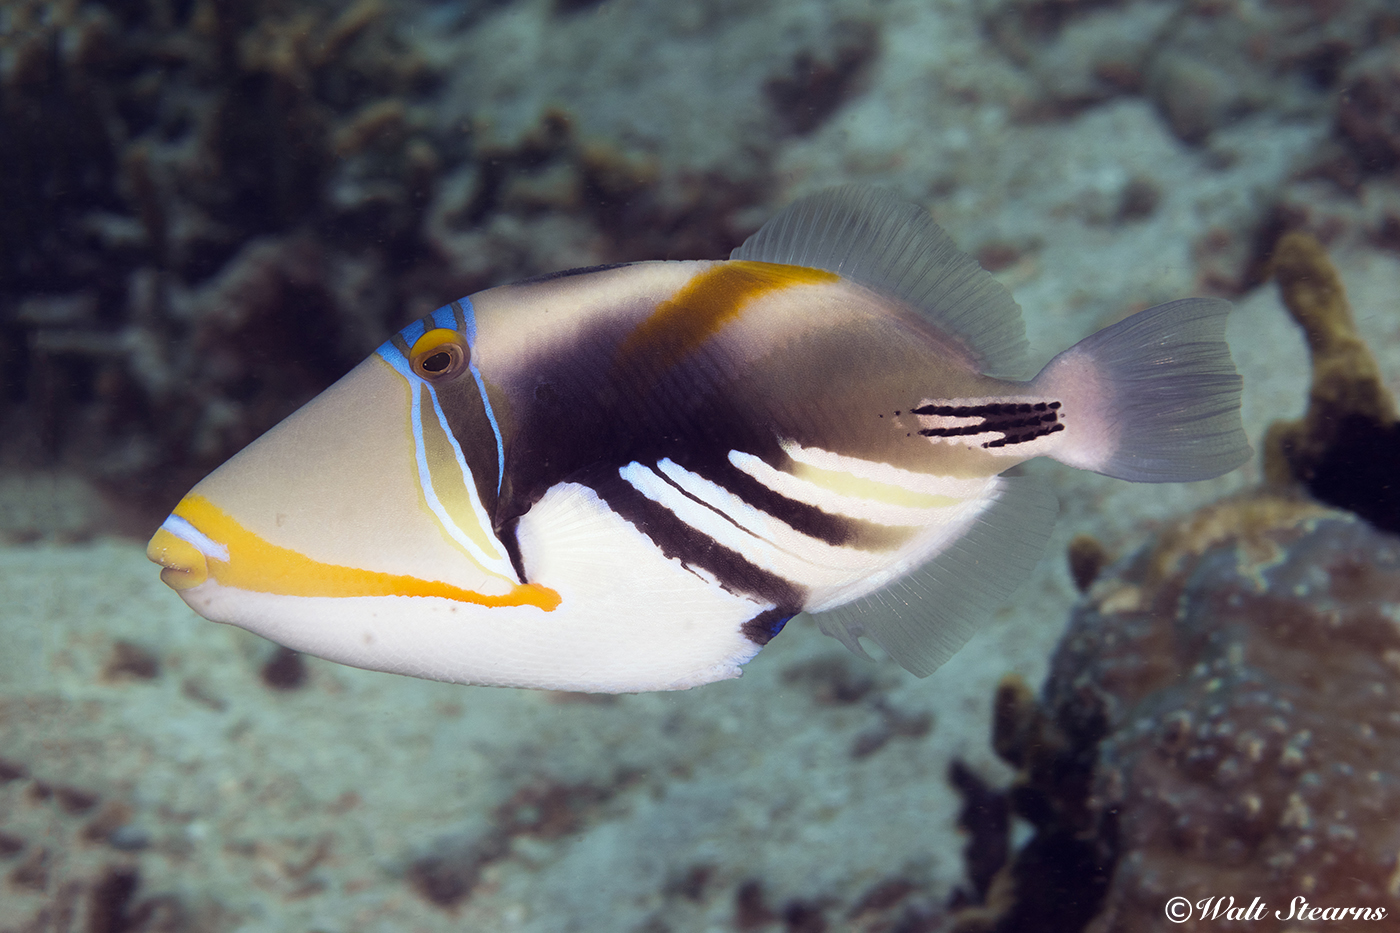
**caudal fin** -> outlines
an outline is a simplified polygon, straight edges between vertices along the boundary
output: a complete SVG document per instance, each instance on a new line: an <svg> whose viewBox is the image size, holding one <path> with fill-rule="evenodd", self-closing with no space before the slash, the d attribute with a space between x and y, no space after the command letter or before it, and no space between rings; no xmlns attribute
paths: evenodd
<svg viewBox="0 0 1400 933"><path fill-rule="evenodd" d="M1066 438L1054 457L1070 465L1136 482L1180 482L1214 478L1239 466L1251 456L1240 418L1241 383L1223 336L1231 304L1221 299L1193 298L1167 303L1138 313L1091 336L1053 359L1036 379L1035 385L1065 401Z"/></svg>

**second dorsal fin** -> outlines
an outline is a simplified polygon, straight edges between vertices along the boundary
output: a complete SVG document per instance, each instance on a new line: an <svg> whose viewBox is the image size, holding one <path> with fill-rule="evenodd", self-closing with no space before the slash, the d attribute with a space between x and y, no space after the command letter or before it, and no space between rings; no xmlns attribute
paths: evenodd
<svg viewBox="0 0 1400 933"><path fill-rule="evenodd" d="M984 373L1008 377L1024 377L1027 342L1020 310L1010 293L972 258L961 251L920 206L881 189L854 185L831 189L799 199L781 211L731 253L729 258L821 268L900 299L912 306L925 319L964 346Z"/></svg>

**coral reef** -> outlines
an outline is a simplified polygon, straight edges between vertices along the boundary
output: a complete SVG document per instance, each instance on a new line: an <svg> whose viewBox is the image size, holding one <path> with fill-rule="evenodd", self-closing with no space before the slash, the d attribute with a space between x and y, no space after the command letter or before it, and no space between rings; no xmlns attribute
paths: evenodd
<svg viewBox="0 0 1400 933"><path fill-rule="evenodd" d="M722 258L752 230L733 219L762 198L762 178L734 179L720 173L664 173L653 157L580 135L573 116L559 107L547 107L529 131L506 143L484 129L473 142L471 159L442 179L439 192L429 208L424 235L433 253L446 259L460 293L564 267L653 258Z"/></svg>
<svg viewBox="0 0 1400 933"><path fill-rule="evenodd" d="M335 378L406 318L480 287L565 266L645 258L722 256L762 218L752 208L776 196L775 162L874 87L890 44L879 18L842 7L827 18L775 7L757 28L724 3L655 12L686 50L683 68L640 31L615 48L610 9L587 3L391 6L380 1L276 0L132 4L22 1L7 5L0 46L0 390L0 427L9 439L0 467L69 467L157 514L170 497ZM1019 66L1020 89L1007 103L1022 123L1064 117L1116 98L1148 96L1179 135L1203 147L1259 107L1333 125L1328 176L1374 187L1394 175L1393 46L1397 22L1384 3L1365 0L1341 8L1247 3L1193 5L1005 0L977 13L1000 49ZM1292 201L1276 206L1250 204L1199 239L1202 285L1230 293L1258 284L1261 259L1283 228L1328 226ZM699 113L738 120L723 134L697 130L668 108L711 63L688 46L695 31L746 50L756 29L775 36L741 61ZM1170 182L1151 171L1126 174L1084 210L1089 225L1149 225L1170 196ZM531 76L487 53L523 27L538 31L539 53L568 62ZM1372 195L1364 224L1378 243L1400 240L1400 205ZM656 80L594 87L617 77L606 63L577 76L606 47ZM1008 267L1038 250L1031 236L981 250L990 267ZM0 522L0 533L27 541L41 522ZM436 46L413 31L431 27L450 33Z"/></svg>
<svg viewBox="0 0 1400 933"><path fill-rule="evenodd" d="M1314 905L1356 895L1355 877L1392 899L1396 875L1364 806L1393 806L1395 648L1359 598L1389 586L1371 528L1303 499L1319 467L1352 449L1325 416L1276 433L1268 490L1165 528L1149 554L1181 556L1152 570L1082 537L1072 546L1072 581L1085 600L1046 699L1009 680L996 695L994 749L1019 775L1007 789L985 741L988 698L1008 666L1038 677L1074 591L1049 562L991 632L929 683L850 659L798 625L739 682L678 696L586 699L451 687L327 666L188 618L135 547L106 539L104 511L147 502L140 534L193 479L353 363L405 318L495 282L594 262L723 256L784 200L821 186L856 181L895 187L921 202L1024 301L1033 340L1045 347L1144 303L1199 290L1241 295L1291 266L1301 287L1327 290L1311 259L1274 261L1281 236L1306 229L1360 272L1352 294L1386 289L1400 241L1394 0L984 0L788 3L555 0L10 0L0 4L0 732L0 930L457 929L922 933L951 930L1167 929L1155 890L1163 864L1205 893L1246 897L1311 883ZM1167 488L1114 496L1084 476L1059 488L1069 514L1105 542L1212 491ZM1281 327L1249 335L1260 373L1292 345ZM1264 701L1288 701L1283 733L1262 730ZM1324 393L1324 413L1353 391L1344 377ZM1247 376L1257 413L1276 388ZM86 477L121 495L103 504Z"/></svg>
<svg viewBox="0 0 1400 933"><path fill-rule="evenodd" d="M1335 122L1336 135L1346 148L1350 160L1345 176L1354 187L1364 176L1394 174L1400 167L1400 39L1393 39L1359 57L1347 67L1342 75L1344 86L1338 101Z"/></svg>
<svg viewBox="0 0 1400 933"><path fill-rule="evenodd" d="M842 35L842 41L829 58L818 59L808 52L798 53L793 59L790 74L771 78L765 85L765 91L772 105L775 116L794 134L808 133L826 121L840 105L857 92L855 87L877 52L877 31L868 22L839 23L835 30Z"/></svg>
<svg viewBox="0 0 1400 933"><path fill-rule="evenodd" d="M231 453L353 364L415 299L415 276L431 276L434 258L422 248L421 221L439 168L458 157L459 138L434 130L417 104L434 90L435 76L400 40L381 3L199 2L178 4L24 3L9 6L0 52L0 284L1 415L11 456L30 464L72 464L138 495L153 477L196 474Z"/></svg>
<svg viewBox="0 0 1400 933"><path fill-rule="evenodd" d="M1384 386L1375 358L1357 334L1342 284L1321 245L1307 233L1293 232L1279 240L1272 263L1284 304L1305 334L1311 356L1313 373L1306 414L1300 421L1274 423L1265 440L1265 467L1268 478L1276 484L1301 483L1318 500L1355 512L1385 530L1400 534L1400 486L1395 480L1400 459L1400 424L1395 403Z"/></svg>
<svg viewBox="0 0 1400 933"><path fill-rule="evenodd" d="M1283 108L1295 113L1323 111L1328 105L1328 94L1342 79L1343 66L1353 57L1375 47L1396 25L1395 13L1383 2L1362 2L1331 6L1262 3L1246 1L1205 4L1170 4L1090 0L1008 0L988 7L987 27L1001 49L1027 68L1038 84L1026 114L1048 116L1079 110L1125 94L1145 94L1180 140L1203 145L1213 133L1265 108ZM1382 99L1384 91L1379 87L1368 99Z"/></svg>
<svg viewBox="0 0 1400 933"><path fill-rule="evenodd" d="M1083 593L1087 591L1111 559L1109 553L1099 541L1090 535L1082 533L1071 539L1067 552L1067 560L1071 578L1079 592Z"/></svg>
<svg viewBox="0 0 1400 933"><path fill-rule="evenodd" d="M1375 530L1355 517L1282 492L1264 490L1211 506L1165 529L1152 544L1105 572L1073 615L1039 705L1024 685L1010 680L998 692L994 747L1020 774L1008 793L1011 809L1034 826L1035 836L992 880L982 905L963 908L956 927L960 932L1030 930L1134 931L1178 929L1163 913L1169 898L1235 897L1241 907L1257 896L1270 906L1267 917L1249 922L1248 929L1280 930L1295 896L1319 907L1368 907L1400 912L1400 838L1390 817L1400 805L1400 707L1393 684L1400 660L1400 539Z"/></svg>
<svg viewBox="0 0 1400 933"><path fill-rule="evenodd" d="M1395 403L1384 388L1376 361L1355 330L1340 280L1317 240L1297 230L1281 237L1272 264L1284 303L1306 336L1314 367L1305 418L1272 425L1265 443L1265 485L1170 523L1138 552L1105 569L1106 552L1085 535L1070 545L1070 567L1084 598L1073 614L1038 705L1025 685L1010 679L998 690L993 747L1019 774L1006 796L1009 808L1036 828L1032 840L987 883L975 884L1005 850L1005 831L994 832L967 853L975 893L957 916L959 932L1054 929L1098 933L1176 929L1209 899L1235 898L1241 909L1258 897L1269 909L1249 918L1208 919L1226 929L1284 930L1296 897L1317 908L1367 908L1400 917L1400 835L1391 817L1400 807L1400 698L1400 542L1394 483L1400 459ZM969 801L989 794L965 776L960 782ZM1165 912L1171 898L1186 898L1180 915Z"/></svg>
<svg viewBox="0 0 1400 933"><path fill-rule="evenodd" d="M1370 0L1339 4L1273 3L1244 0L1204 3L1159 3L1136 0L1004 0L986 6L985 27L999 49L1021 67L1025 79L1013 108L1026 122L1061 119L1116 100L1146 99L1173 134L1222 169L1242 158L1241 136L1305 122L1314 126L1288 182L1234 202L1226 222L1213 224L1197 235L1194 251L1199 287L1219 294L1239 295L1267 281L1266 261L1281 233L1304 227L1328 241L1350 233L1390 249L1400 248L1400 196L1394 185L1400 158L1396 40L1400 22L1392 3ZM1109 197L1091 211L1094 222L1119 224L1151 214L1156 179L1144 178L1123 187L1116 212Z"/></svg>
<svg viewBox="0 0 1400 933"><path fill-rule="evenodd" d="M1330 35L1313 59L1322 63L1317 84L1335 90L1328 102L1328 131L1306 160L1297 183L1274 195L1256 223L1252 243L1235 245L1247 255L1239 286L1262 284L1272 273L1272 255L1279 238L1290 230L1305 229L1330 246L1353 238L1383 249L1400 252L1400 152L1400 39L1400 17L1389 9L1373 22L1369 46Z"/></svg>
<svg viewBox="0 0 1400 933"><path fill-rule="evenodd" d="M439 77L399 36L404 25L375 0L346 4L291 0L238 4L201 0L178 5L18 4L0 42L0 334L0 427L8 437L3 467L71 467L132 501L163 511L171 494L223 460L354 365L401 320L480 287L554 267L551 238L519 250L502 216L580 215L578 239L595 243L579 262L666 255L676 248L697 255L722 255L743 232L730 227L727 213L754 200L754 192L712 179L697 179L663 211L645 193L657 175L644 161L575 137L567 114L546 113L538 131L509 148L459 125L446 126L431 108ZM13 537L32 537L40 523L18 516L0 526Z"/></svg>
<svg viewBox="0 0 1400 933"><path fill-rule="evenodd" d="M1109 727L1102 700L1093 691L1081 690L1046 714L1023 681L1012 674L1000 683L994 705L993 746L999 756L1018 771L1016 781L1005 791L993 791L964 766L956 766L950 776L966 800L962 822L971 835L965 854L972 890L955 900L954 933L1051 933L1081 930L1100 909L1114 869L1118 843L1116 810L1095 805L1094 794L1098 748ZM1002 810L1028 821L1035 834L1009 861L1009 821L994 819L976 826L970 818L975 804L985 812Z"/></svg>
<svg viewBox="0 0 1400 933"><path fill-rule="evenodd" d="M1396 858L1400 845L1388 816L1400 806L1400 710L1393 687L1400 651L1400 542L1349 516L1297 499L1262 494L1207 509L1178 524L1096 586L1071 623L1046 688L1046 705L1058 712L1088 690L1103 698L1112 733L1100 747L1092 805L1101 813L1118 812L1118 860L1111 889L1091 931L1167 928L1163 907L1169 897L1258 896L1278 908L1300 895L1321 906L1400 907ZM1271 916L1250 929L1283 929Z"/></svg>

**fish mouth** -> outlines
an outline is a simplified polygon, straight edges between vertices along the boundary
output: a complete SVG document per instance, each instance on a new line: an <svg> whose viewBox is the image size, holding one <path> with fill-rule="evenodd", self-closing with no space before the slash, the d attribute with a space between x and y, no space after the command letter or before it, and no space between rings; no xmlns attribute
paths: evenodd
<svg viewBox="0 0 1400 933"><path fill-rule="evenodd" d="M161 580L176 591L188 590L203 584L210 576L208 561L210 548L219 549L218 545L200 532L187 520L172 513L149 541L146 552L148 559L162 567ZM222 556L227 559L226 549Z"/></svg>

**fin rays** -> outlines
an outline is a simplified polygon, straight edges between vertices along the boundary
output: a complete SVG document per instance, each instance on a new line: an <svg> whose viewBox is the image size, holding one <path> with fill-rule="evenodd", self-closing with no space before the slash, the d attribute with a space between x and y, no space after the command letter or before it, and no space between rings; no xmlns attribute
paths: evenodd
<svg viewBox="0 0 1400 933"><path fill-rule="evenodd" d="M995 477L992 501L967 503L968 515L932 538L922 564L889 587L814 616L820 628L858 654L868 657L859 644L859 637L870 637L906 669L919 676L928 676L965 644L994 609L1024 581L1040 558L1052 530L1059 507L1054 495L1039 481L1028 476Z"/></svg>
<svg viewBox="0 0 1400 933"><path fill-rule="evenodd" d="M904 300L931 323L961 343L978 370L1010 378L1025 375L1027 342L1019 307L1008 291L973 259L957 249L950 238L921 207L883 190L853 185L809 195L788 206L731 253L730 260L750 260L820 268Z"/></svg>

